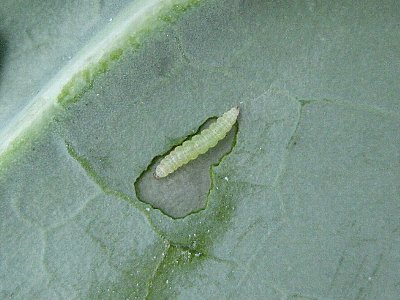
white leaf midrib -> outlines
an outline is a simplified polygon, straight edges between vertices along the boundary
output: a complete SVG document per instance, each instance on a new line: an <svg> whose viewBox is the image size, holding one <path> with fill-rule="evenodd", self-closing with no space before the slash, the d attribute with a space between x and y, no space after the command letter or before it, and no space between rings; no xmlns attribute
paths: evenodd
<svg viewBox="0 0 400 300"><path fill-rule="evenodd" d="M66 84L70 82L77 73L99 63L104 56L121 47L128 37L134 35L147 25L155 17L159 15L161 11L177 3L187 2L188 1L160 0L141 0L133 3L128 7L117 17L110 22L105 29L98 34L69 61L38 93L22 110L9 121L7 125L0 130L0 157L10 149L14 141L18 140L28 129L41 120L50 109L59 106L57 99Z"/></svg>

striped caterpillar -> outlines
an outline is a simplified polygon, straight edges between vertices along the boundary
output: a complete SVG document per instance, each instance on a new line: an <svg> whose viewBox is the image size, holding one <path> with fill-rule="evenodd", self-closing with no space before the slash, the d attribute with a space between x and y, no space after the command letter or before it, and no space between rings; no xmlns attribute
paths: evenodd
<svg viewBox="0 0 400 300"><path fill-rule="evenodd" d="M157 178L165 177L190 161L196 159L200 154L204 154L211 148L217 145L218 142L225 137L235 123L239 114L239 107L234 107L226 112L207 128L203 130L198 134L194 136L189 140L187 140L173 150L165 157L161 161L156 168L154 175Z"/></svg>

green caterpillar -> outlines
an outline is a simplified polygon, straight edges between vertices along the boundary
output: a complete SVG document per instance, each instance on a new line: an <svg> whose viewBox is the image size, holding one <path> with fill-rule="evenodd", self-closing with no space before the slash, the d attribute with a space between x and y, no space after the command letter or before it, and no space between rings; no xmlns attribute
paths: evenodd
<svg viewBox="0 0 400 300"><path fill-rule="evenodd" d="M201 154L203 154L216 145L219 141L225 137L235 123L239 114L239 107L234 107L226 112L207 128L203 130L198 134L192 137L191 139L184 142L178 146L165 157L164 157L156 168L154 175L157 178L165 177L190 161L195 159Z"/></svg>

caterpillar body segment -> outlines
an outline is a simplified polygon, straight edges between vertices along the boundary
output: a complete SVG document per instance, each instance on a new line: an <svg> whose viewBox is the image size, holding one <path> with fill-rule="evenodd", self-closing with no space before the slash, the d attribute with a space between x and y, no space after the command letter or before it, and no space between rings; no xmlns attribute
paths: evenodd
<svg viewBox="0 0 400 300"><path fill-rule="evenodd" d="M207 152L211 148L217 145L218 142L225 137L235 123L239 114L239 107L234 107L226 112L207 128L203 130L198 134L194 136L189 140L184 141L180 146L178 146L165 157L164 157L156 168L154 175L157 178L165 177L190 161Z"/></svg>

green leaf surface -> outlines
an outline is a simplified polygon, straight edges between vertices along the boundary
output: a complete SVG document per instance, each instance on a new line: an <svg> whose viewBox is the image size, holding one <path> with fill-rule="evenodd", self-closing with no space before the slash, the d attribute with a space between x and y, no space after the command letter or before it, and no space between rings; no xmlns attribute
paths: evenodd
<svg viewBox="0 0 400 300"><path fill-rule="evenodd" d="M398 22L400 7L396 1L341 2L287 1L152 1L89 2L37 1L28 4L17 1L6 1L0 5L0 222L0 299L396 299L400 293L400 138L400 32ZM207 119L218 116L237 104L241 110L237 126L213 151L178 170L162 186L146 173L160 157L194 133Z"/></svg>

